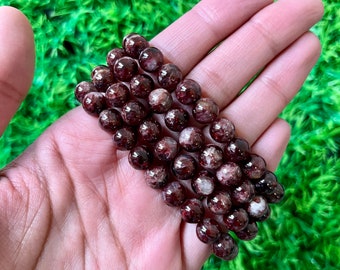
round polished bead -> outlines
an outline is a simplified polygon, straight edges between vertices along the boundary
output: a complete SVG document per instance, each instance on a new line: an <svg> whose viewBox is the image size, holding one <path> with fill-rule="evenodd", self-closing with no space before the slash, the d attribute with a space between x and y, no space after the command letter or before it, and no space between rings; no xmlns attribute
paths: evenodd
<svg viewBox="0 0 340 270"><path fill-rule="evenodd" d="M148 97L149 93L153 90L154 86L154 83L151 77L145 74L138 74L131 79L130 84L130 90L132 95L139 98L144 98Z"/></svg>
<svg viewBox="0 0 340 270"><path fill-rule="evenodd" d="M195 159L190 155L184 154L180 154L174 159L172 167L173 172L177 178L181 180L185 180L193 178L196 172L197 165Z"/></svg>
<svg viewBox="0 0 340 270"><path fill-rule="evenodd" d="M196 127L186 127L180 132L179 137L179 143L183 149L184 149L189 152L193 152L201 150L203 147L205 142L205 138L203 133L202 130Z"/></svg>
<svg viewBox="0 0 340 270"><path fill-rule="evenodd" d="M121 115L125 123L132 126L140 125L144 119L147 115L146 109L142 103L136 100L132 100L128 102L122 107Z"/></svg>
<svg viewBox="0 0 340 270"><path fill-rule="evenodd" d="M201 150L199 157L199 164L204 168L208 170L215 170L219 168L222 165L223 161L223 152L221 148L215 145L207 145L206 147Z"/></svg>
<svg viewBox="0 0 340 270"><path fill-rule="evenodd" d="M220 226L217 221L211 218L205 218L199 222L196 227L196 234L199 239L200 240L204 243L210 244L217 240L220 236L221 234L221 230Z"/></svg>
<svg viewBox="0 0 340 270"><path fill-rule="evenodd" d="M113 49L109 51L106 58L107 64L111 70L112 72L113 70L113 68L117 60L121 58L126 55L124 50L121 48L113 48Z"/></svg>
<svg viewBox="0 0 340 270"><path fill-rule="evenodd" d="M235 163L231 162L228 162L224 164L216 171L216 177L219 182L223 185L227 187L229 187L238 186L242 184L242 172L240 167Z"/></svg>
<svg viewBox="0 0 340 270"><path fill-rule="evenodd" d="M162 192L162 196L164 201L167 205L175 207L180 206L181 206L186 199L186 191L184 186L178 181L173 181L168 184L163 188Z"/></svg>
<svg viewBox="0 0 340 270"><path fill-rule="evenodd" d="M184 221L188 223L198 223L203 218L204 214L204 207L202 203L199 199L195 198L192 198L187 200L181 205L180 210L181 216Z"/></svg>
<svg viewBox="0 0 340 270"><path fill-rule="evenodd" d="M196 103L192 111L193 115L197 122L204 124L208 124L213 122L217 117L219 113L219 109L218 106L212 99L208 98L200 98Z"/></svg>
<svg viewBox="0 0 340 270"><path fill-rule="evenodd" d="M92 70L91 75L92 81L97 90L101 92L105 92L109 86L115 82L114 76L113 75L109 67L102 65L96 67Z"/></svg>
<svg viewBox="0 0 340 270"><path fill-rule="evenodd" d="M154 167L147 169L145 173L145 180L148 186L155 189L159 189L163 187L167 184L168 180L168 174L167 170L165 166L154 166Z"/></svg>
<svg viewBox="0 0 340 270"><path fill-rule="evenodd" d="M119 112L119 111L116 110L111 108L112 109L107 109L102 111L100 114L98 119L99 119L100 126L105 130L110 132L114 132L123 125L123 121Z"/></svg>
<svg viewBox="0 0 340 270"><path fill-rule="evenodd" d="M140 35L135 33L133 33L126 35L123 39L122 46L126 54L130 56L131 57L138 59L138 58L140 54L145 48L149 47L149 43L148 42L144 37Z"/></svg>
<svg viewBox="0 0 340 270"><path fill-rule="evenodd" d="M215 177L207 171L200 171L199 175L191 181L192 188L195 193L200 196L207 196L213 193L215 186Z"/></svg>
<svg viewBox="0 0 340 270"><path fill-rule="evenodd" d="M251 154L249 160L244 164L242 169L243 169L244 174L248 176L251 179L258 179L262 177L266 171L266 163L264 159L258 155L254 154Z"/></svg>
<svg viewBox="0 0 340 270"><path fill-rule="evenodd" d="M235 133L235 128L232 122L229 120L225 118L221 118L216 120L211 124L209 131L211 136L215 141L222 143L230 142L234 137Z"/></svg>
<svg viewBox="0 0 340 270"><path fill-rule="evenodd" d="M146 119L148 120L144 120L140 125L138 129L139 138L142 140L146 142L154 142L160 139L162 132L162 128L159 122L155 120L151 119Z"/></svg>
<svg viewBox="0 0 340 270"><path fill-rule="evenodd" d="M114 143L114 145L117 149L122 150L130 150L136 145L137 139L136 132L130 127L122 127L116 131L112 138Z"/></svg>
<svg viewBox="0 0 340 270"><path fill-rule="evenodd" d="M129 97L129 89L125 84L121 83L117 83L110 85L107 89L105 94L107 105L110 107L120 107L122 106L128 101Z"/></svg>
<svg viewBox="0 0 340 270"><path fill-rule="evenodd" d="M182 76L183 76L181 71L176 65L171 63L167 63L167 64L162 65L158 72L158 82L161 87L166 89L171 92L176 89L176 88L178 84L182 80Z"/></svg>
<svg viewBox="0 0 340 270"><path fill-rule="evenodd" d="M177 85L175 92L176 97L179 102L186 105L193 104L201 98L201 88L199 84L195 81L191 79L185 79Z"/></svg>
<svg viewBox="0 0 340 270"><path fill-rule="evenodd" d="M151 108L154 113L164 113L168 111L171 108L173 101L171 94L165 89L163 88L157 88L150 93L148 97L148 102Z"/></svg>
<svg viewBox="0 0 340 270"><path fill-rule="evenodd" d="M94 82L85 81L81 81L83 82L78 83L75 89L74 93L77 100L78 100L81 104L83 100L85 95L90 92L94 92L98 90L96 88L93 83Z"/></svg>
<svg viewBox="0 0 340 270"><path fill-rule="evenodd" d="M139 63L141 68L148 72L154 72L158 70L163 65L164 59L162 52L158 49L154 47L148 47L141 52L139 58Z"/></svg>
<svg viewBox="0 0 340 270"><path fill-rule="evenodd" d="M220 258L227 261L233 260L238 254L239 250L237 244L233 238L228 234L227 233L223 235L213 243L212 248L213 254L219 258Z"/></svg>
<svg viewBox="0 0 340 270"><path fill-rule="evenodd" d="M171 109L165 114L164 119L166 125L170 130L179 132L180 131L184 129L188 124L190 118L189 113L185 110L181 108L173 108L175 109Z"/></svg>
<svg viewBox="0 0 340 270"><path fill-rule="evenodd" d="M179 150L177 141L171 137L165 136L154 145L154 154L157 159L164 161L170 161L174 159L178 152L178 150Z"/></svg>
<svg viewBox="0 0 340 270"><path fill-rule="evenodd" d="M151 166L153 158L152 155L151 151L145 146L144 145L140 145L135 147L129 152L129 154L128 159L131 166L136 169L139 170L143 170L147 169Z"/></svg>
<svg viewBox="0 0 340 270"><path fill-rule="evenodd" d="M138 70L138 65L136 61L132 58L128 56L124 56L116 61L113 69L114 75L117 79L121 81L128 82L137 74Z"/></svg>

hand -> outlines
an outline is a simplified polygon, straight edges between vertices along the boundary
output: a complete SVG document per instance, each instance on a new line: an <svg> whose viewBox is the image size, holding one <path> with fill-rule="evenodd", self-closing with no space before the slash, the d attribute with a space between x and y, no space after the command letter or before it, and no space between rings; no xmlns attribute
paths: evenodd
<svg viewBox="0 0 340 270"><path fill-rule="evenodd" d="M23 154L0 173L0 269L81 269L170 269L199 269L210 254L209 247L198 240L195 234L195 226L182 223L177 210L164 204L159 193L146 185L143 179L143 173L130 168L126 153L113 149L111 136L98 127L97 119L88 115L80 108L76 108L65 115L44 132ZM216 0L203 0L194 8L154 38L150 43L161 49L168 60L177 64L187 76L198 81L201 85L205 95L217 101L222 114L234 122L239 135L249 141L252 146L252 151L264 157L270 170L275 170L289 140L289 124L277 117L300 88L321 52L318 39L308 31L322 16L322 3L318 0L283 0L273 3L269 0L228 1ZM28 23L21 13L11 8L0 8L1 61L0 74L0 92L1 110L0 132L4 128L30 87L34 65L34 53L33 36ZM256 74L263 69L263 71L242 95L237 95L240 89ZM208 55L209 50L222 40L220 46ZM22 80L16 79L20 73Z"/></svg>

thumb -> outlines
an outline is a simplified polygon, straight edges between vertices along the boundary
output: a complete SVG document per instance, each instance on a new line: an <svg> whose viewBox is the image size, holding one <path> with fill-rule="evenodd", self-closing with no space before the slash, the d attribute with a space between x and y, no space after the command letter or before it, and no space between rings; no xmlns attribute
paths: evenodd
<svg viewBox="0 0 340 270"><path fill-rule="evenodd" d="M0 84L0 137L3 132L29 90L33 78L35 61L35 51L33 33L31 26L26 17L21 12L14 8L10 7L0 7Z"/></svg>

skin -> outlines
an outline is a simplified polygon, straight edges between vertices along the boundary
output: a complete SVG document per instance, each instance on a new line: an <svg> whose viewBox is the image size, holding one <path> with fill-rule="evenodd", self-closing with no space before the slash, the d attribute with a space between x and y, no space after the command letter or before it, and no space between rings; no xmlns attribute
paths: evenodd
<svg viewBox="0 0 340 270"><path fill-rule="evenodd" d="M167 206L163 203L159 192L148 187L144 181L142 172L131 169L125 152L116 151L112 145L111 136L99 128L96 118L89 116L80 108L75 108L57 121L47 130L19 157L0 172L0 269L112 269L165 269L199 269L212 251L197 239L194 225L181 222L178 210ZM221 113L235 123L238 134L251 142L253 152L266 158L269 170L275 170L284 152L290 136L289 125L277 116L298 91L319 57L320 45L318 39L308 30L322 18L323 8L320 0L280 0L274 3L268 0L246 0L240 1L204 0L154 38L150 43L161 49L169 60L177 64L189 78L197 80L201 85L205 96L210 96L220 105ZM28 21L20 12L12 8L2 7L0 11L0 63L0 133L3 131L28 91L30 87L34 69L34 46L32 30ZM237 97L238 90L260 70L264 70L246 92ZM209 50L218 42L219 47L209 54ZM16 79L11 74L21 74L21 80ZM21 63L15 63L14 59L22 59Z"/></svg>

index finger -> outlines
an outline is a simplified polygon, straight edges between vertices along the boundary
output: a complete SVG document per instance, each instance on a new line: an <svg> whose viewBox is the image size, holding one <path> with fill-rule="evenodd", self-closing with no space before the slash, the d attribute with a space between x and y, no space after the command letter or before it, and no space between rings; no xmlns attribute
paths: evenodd
<svg viewBox="0 0 340 270"><path fill-rule="evenodd" d="M181 17L151 40L151 44L161 50L169 61L175 63L185 75L218 43L224 39L232 33L249 19L256 13L263 8L274 1L268 0L242 0L234 1L212 0L202 0L188 12Z"/></svg>

